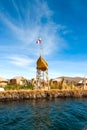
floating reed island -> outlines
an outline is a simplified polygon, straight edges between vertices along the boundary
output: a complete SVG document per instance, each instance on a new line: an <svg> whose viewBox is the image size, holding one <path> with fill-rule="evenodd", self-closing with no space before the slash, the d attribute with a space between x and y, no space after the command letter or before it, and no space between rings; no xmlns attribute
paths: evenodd
<svg viewBox="0 0 87 130"><path fill-rule="evenodd" d="M22 77L19 77L11 79L9 83L6 82L8 81L1 82L5 84L1 86L5 86L0 88L1 89L0 94L0 101L5 101L22 100L29 100L33 99L35 100L40 99L44 99L61 98L80 98L87 97L87 79L77 78L62 77L57 79L50 79L48 84L42 80L41 79L41 83L40 86L37 86L37 84L36 80L32 79L32 80L28 82L27 80ZM48 85L49 83L49 87Z"/></svg>
<svg viewBox="0 0 87 130"><path fill-rule="evenodd" d="M83 97L87 97L87 80L86 78L76 77L61 77L49 80L48 75L48 64L45 59L41 56L40 56L37 61L36 64L36 79L34 79L28 80L21 76L17 76L12 78L13 79L7 80L3 78L0 78L0 101L20 100L27 99L41 99L46 98L44 99L57 98L72 98Z"/></svg>
<svg viewBox="0 0 87 130"><path fill-rule="evenodd" d="M0 101L8 101L21 100L25 100L36 99L34 100L39 99L45 99L60 98L80 98L87 97L87 90L59 90L55 89L57 90L11 90L0 92Z"/></svg>

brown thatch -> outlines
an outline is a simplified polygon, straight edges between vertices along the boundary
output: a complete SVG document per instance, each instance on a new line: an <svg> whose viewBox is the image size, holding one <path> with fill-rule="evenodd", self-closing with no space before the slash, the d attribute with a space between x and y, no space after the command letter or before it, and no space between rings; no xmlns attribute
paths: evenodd
<svg viewBox="0 0 87 130"><path fill-rule="evenodd" d="M2 87L7 85L8 81L7 79L0 77L0 86Z"/></svg>
<svg viewBox="0 0 87 130"><path fill-rule="evenodd" d="M17 76L13 78L10 80L10 83L15 84L24 85L26 83L26 79L24 77L20 76Z"/></svg>
<svg viewBox="0 0 87 130"><path fill-rule="evenodd" d="M37 61L37 69L40 70L44 71L48 69L48 65L44 58L42 58L41 55Z"/></svg>

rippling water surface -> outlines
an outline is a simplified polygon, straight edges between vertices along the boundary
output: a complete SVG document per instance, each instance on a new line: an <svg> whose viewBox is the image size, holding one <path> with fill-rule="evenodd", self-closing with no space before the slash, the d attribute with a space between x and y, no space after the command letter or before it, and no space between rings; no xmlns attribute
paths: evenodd
<svg viewBox="0 0 87 130"><path fill-rule="evenodd" d="M4 102L6 103L1 102L0 105L0 130L87 130L87 99L57 99L55 100L36 100L38 101L33 100L29 101L11 102Z"/></svg>

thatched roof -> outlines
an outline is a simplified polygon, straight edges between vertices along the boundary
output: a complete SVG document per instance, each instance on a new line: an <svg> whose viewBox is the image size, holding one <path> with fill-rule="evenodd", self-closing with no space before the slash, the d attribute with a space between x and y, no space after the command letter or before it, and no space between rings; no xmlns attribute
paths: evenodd
<svg viewBox="0 0 87 130"><path fill-rule="evenodd" d="M25 78L21 76L17 76L12 78L13 79L20 80L24 80Z"/></svg>
<svg viewBox="0 0 87 130"><path fill-rule="evenodd" d="M0 77L0 82L8 82L8 80L2 77Z"/></svg>
<svg viewBox="0 0 87 130"><path fill-rule="evenodd" d="M38 60L37 61L37 69L40 70L44 71L48 69L48 65L44 58L40 56Z"/></svg>
<svg viewBox="0 0 87 130"><path fill-rule="evenodd" d="M51 80L54 81L61 82L62 80L62 78L58 78Z"/></svg>
<svg viewBox="0 0 87 130"><path fill-rule="evenodd" d="M83 84L86 83L87 85L87 79L83 80L85 79L81 80L77 83L79 84Z"/></svg>

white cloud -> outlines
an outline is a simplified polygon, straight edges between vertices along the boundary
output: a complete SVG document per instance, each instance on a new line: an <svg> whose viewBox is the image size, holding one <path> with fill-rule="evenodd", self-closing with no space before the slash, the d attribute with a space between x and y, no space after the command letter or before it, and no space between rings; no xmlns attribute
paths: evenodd
<svg viewBox="0 0 87 130"><path fill-rule="evenodd" d="M16 14L18 17L19 18L15 18L15 16L12 16L12 13L5 10L2 12L0 9L0 22L2 22L5 26L10 35L8 38L9 39L13 38L10 36L14 36L14 39L10 40L13 41L13 42L9 44L9 42L4 45L0 45L0 48L1 52L5 52L1 55L3 56L4 55L3 61L4 65L3 67L4 73L5 75L5 71L10 75L20 75L23 71L24 76L26 74L27 76L30 72L30 75L34 75L36 71L36 68L34 68L36 61L32 58L38 55L39 55L39 45L36 44L36 41L39 35L40 37L41 35L43 44L42 43L43 49L43 53L45 56L49 56L53 54L57 51L57 54L61 49L66 48L67 48L67 44L65 40L60 36L60 30L61 32L66 31L68 31L66 27L66 26L59 24L55 24L52 20L52 16L54 12L50 10L47 4L44 0L37 0L31 1L35 3L32 3L27 0L28 4L27 2L26 5L22 5L22 2L19 2L18 6L16 2L17 1L12 0L13 8L16 12ZM57 75L57 74L54 70L55 75ZM19 66L18 68L15 66ZM52 63L51 61L50 65ZM6 36L5 39L6 41ZM6 66L5 64L6 62ZM13 63L13 67L12 65ZM22 71L21 69L22 67Z"/></svg>
<svg viewBox="0 0 87 130"><path fill-rule="evenodd" d="M13 5L16 10L17 13L19 17L19 19L21 19L24 21L19 20L18 22L13 16L12 18L8 12L8 14L0 13L1 18L5 25L9 28L13 35L15 35L16 39L18 39L19 40L21 44L20 48L23 48L27 51L25 52L30 52L31 54L35 54L35 56L38 52L38 48L35 44L36 40L39 35L42 37L43 41L44 51L44 55L49 55L53 53L56 49L57 51L59 50L66 47L66 43L62 37L58 34L60 29L65 29L65 26L60 25L56 25L52 20L51 18L53 13L49 8L46 2L38 0L35 0L33 4L32 5L29 1L27 4L28 6L24 9L22 6L19 11L18 6L15 1L12 1ZM23 14L24 20L21 16L21 13L25 13ZM42 20L45 20L43 23Z"/></svg>
<svg viewBox="0 0 87 130"><path fill-rule="evenodd" d="M11 63L13 63L15 65L23 67L31 65L34 61L33 59L23 57L17 56L10 56L9 58Z"/></svg>
<svg viewBox="0 0 87 130"><path fill-rule="evenodd" d="M68 30L63 30L62 33L64 35L72 33L72 31Z"/></svg>

